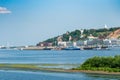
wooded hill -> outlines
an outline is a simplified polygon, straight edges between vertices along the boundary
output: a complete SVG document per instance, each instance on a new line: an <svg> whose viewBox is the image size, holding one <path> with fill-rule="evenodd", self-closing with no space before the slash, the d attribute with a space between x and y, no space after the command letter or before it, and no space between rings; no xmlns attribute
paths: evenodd
<svg viewBox="0 0 120 80"><path fill-rule="evenodd" d="M113 34L116 30L120 29L120 27L115 27L113 28L107 28L93 29L83 29L84 31L82 35L84 36L82 38L81 35L81 31L80 30L76 30L71 32L67 31L67 32L61 35L48 39L42 42L46 42L55 44L55 42L57 42L58 37L61 36L62 37L62 41L69 41L69 36L73 37L72 38L71 41L76 41L83 40L87 40L88 39L88 35L89 37L91 33L94 37L98 37L100 39L104 39L111 36L109 36L112 32Z"/></svg>

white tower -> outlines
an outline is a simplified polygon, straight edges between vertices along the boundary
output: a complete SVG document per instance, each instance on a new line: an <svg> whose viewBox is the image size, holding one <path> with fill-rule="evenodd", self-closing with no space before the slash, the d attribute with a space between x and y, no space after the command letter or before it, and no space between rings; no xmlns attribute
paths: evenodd
<svg viewBox="0 0 120 80"><path fill-rule="evenodd" d="M108 26L105 24L104 28L107 29L108 29Z"/></svg>
<svg viewBox="0 0 120 80"><path fill-rule="evenodd" d="M79 31L81 32L81 36L80 36L82 39L83 35L84 30L82 29Z"/></svg>
<svg viewBox="0 0 120 80"><path fill-rule="evenodd" d="M72 39L72 36L69 36L69 41L73 40Z"/></svg>

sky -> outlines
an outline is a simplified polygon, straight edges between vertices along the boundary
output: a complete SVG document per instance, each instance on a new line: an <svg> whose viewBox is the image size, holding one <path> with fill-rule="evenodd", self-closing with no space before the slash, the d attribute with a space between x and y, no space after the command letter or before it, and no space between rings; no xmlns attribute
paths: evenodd
<svg viewBox="0 0 120 80"><path fill-rule="evenodd" d="M11 45L17 46L26 45L36 45L37 43L52 37L60 35L66 32L67 31L73 31L77 29L81 29L100 28L104 28L105 23L108 27L119 27L120 25L120 0L0 0L0 45L7 45L8 42Z"/></svg>

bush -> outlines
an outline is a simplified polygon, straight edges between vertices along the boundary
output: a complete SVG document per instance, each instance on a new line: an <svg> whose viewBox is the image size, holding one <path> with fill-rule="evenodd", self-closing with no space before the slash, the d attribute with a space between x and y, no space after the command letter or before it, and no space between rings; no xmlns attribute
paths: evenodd
<svg viewBox="0 0 120 80"><path fill-rule="evenodd" d="M102 71L117 72L120 72L120 56L118 55L117 55L113 57L95 57L87 59L79 68L76 69L90 70L94 70L93 71L95 70Z"/></svg>

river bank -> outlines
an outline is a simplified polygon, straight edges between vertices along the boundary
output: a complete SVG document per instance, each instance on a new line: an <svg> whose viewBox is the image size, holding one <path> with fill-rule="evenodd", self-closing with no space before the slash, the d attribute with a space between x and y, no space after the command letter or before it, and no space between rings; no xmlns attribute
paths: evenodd
<svg viewBox="0 0 120 80"><path fill-rule="evenodd" d="M59 72L72 73L79 73L77 72L81 73L85 73L96 74L100 74L113 75L120 75L120 72L114 72L100 71L84 70L74 70L70 69L58 68L47 68L41 67L40 68L40 64L0 64L0 70L16 70L29 71L37 72L40 71L53 72ZM50 66L54 66L55 65L55 66L59 64L41 64L41 65ZM71 64L65 64L68 65L73 65Z"/></svg>

